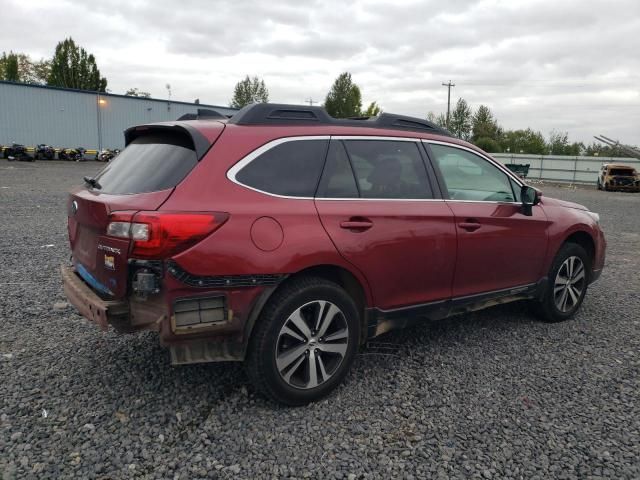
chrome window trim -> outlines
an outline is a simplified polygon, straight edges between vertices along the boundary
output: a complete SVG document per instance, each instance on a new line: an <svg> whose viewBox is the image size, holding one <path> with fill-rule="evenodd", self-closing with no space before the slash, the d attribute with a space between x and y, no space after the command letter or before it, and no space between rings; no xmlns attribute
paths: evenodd
<svg viewBox="0 0 640 480"><path fill-rule="evenodd" d="M311 135L307 136L300 136L284 137L272 140L254 150L237 162L228 170L226 175L229 180L238 185L251 190L267 195L278 198L288 199L313 200L314 197L291 196L281 195L264 191L240 182L236 177L239 171L259 156L277 146L286 143L294 141L317 140L330 140L332 136L326 135Z"/></svg>
<svg viewBox="0 0 640 480"><path fill-rule="evenodd" d="M354 135L332 135L331 138L333 140L367 140L390 141L399 141L419 143L423 139L411 137L378 136Z"/></svg>
<svg viewBox="0 0 640 480"><path fill-rule="evenodd" d="M228 170L226 176L232 182L240 186L268 196L285 199L302 200L345 201L382 201L405 202L409 201L414 202L441 202L445 200L441 199L407 199L385 198L344 198L290 196L281 195L261 190L242 183L236 177L239 171L259 156L273 148L281 144L293 141L316 140L368 140L397 141L420 143L423 140L419 138L405 137L384 136L346 135L335 136L329 135L307 135L301 136L284 137L272 140L254 150L241 159Z"/></svg>
<svg viewBox="0 0 640 480"><path fill-rule="evenodd" d="M406 198L408 199L396 198L362 198L358 197L354 198L341 198L321 197L317 197L313 200L322 201L372 201L411 202L444 202L444 199L414 199Z"/></svg>
<svg viewBox="0 0 640 480"><path fill-rule="evenodd" d="M444 199L445 202L469 203L488 203L495 204L516 205L520 206L523 204L520 202L515 202L499 201L477 200L462 200L448 199Z"/></svg>
<svg viewBox="0 0 640 480"><path fill-rule="evenodd" d="M522 187L524 183L508 169L490 158L470 148L448 142L409 137L381 136L355 135L308 135L300 136L284 137L269 141L248 154L227 170L227 178L237 185L262 194L277 198L297 200L342 201L375 201L398 202L446 202L503 204L512 205L522 205L518 202L443 199L438 198L426 199L373 198L363 198L359 197L349 198L314 197L291 196L281 195L261 190L238 181L236 177L239 171L260 155L281 144L294 141L315 140L367 140L390 141L399 141L442 145L468 151L486 160L501 170Z"/></svg>

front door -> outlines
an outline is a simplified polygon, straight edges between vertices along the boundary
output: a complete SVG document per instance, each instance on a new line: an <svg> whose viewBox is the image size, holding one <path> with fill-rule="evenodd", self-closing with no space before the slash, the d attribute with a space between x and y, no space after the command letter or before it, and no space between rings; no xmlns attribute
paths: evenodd
<svg viewBox="0 0 640 480"><path fill-rule="evenodd" d="M455 260L456 234L452 213L443 200L434 198L419 142L399 139L378 140L357 138L332 139L325 167L316 198L316 205L323 225L342 256L360 270L368 280L377 307L385 310L450 298Z"/></svg>
<svg viewBox="0 0 640 480"><path fill-rule="evenodd" d="M428 147L435 167L439 172L443 194L449 198L445 201L453 212L458 236L458 249L452 295L459 297L532 284L541 279L547 273L542 270L548 242L548 221L541 207L534 206L531 217L522 213L520 198L520 185L495 164L469 150L451 145L429 143Z"/></svg>

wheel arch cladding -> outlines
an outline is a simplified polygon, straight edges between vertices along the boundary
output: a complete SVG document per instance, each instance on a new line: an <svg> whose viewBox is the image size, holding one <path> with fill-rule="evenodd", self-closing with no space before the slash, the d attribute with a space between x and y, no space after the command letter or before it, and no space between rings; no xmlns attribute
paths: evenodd
<svg viewBox="0 0 640 480"><path fill-rule="evenodd" d="M592 236L588 232L581 230L574 232L567 237L563 243L564 244L569 243L573 243L579 245L584 248L587 253L589 260L591 264L590 267L592 268L594 263L595 257L595 242Z"/></svg>

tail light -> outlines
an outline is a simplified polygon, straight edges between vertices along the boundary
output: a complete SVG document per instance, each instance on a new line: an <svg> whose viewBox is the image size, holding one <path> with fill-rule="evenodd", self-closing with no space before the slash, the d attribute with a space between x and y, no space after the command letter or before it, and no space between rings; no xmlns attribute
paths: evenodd
<svg viewBox="0 0 640 480"><path fill-rule="evenodd" d="M228 213L214 212L201 213L142 211L138 212L124 211L111 213L107 230L107 235L120 238L127 238L132 240L132 256L143 259L162 259L171 257L191 247L209 235L221 226L228 218Z"/></svg>

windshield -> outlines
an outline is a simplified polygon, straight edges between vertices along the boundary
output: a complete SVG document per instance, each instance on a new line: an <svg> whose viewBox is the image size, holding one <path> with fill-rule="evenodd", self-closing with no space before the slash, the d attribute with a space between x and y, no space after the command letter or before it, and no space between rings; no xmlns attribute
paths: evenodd
<svg viewBox="0 0 640 480"><path fill-rule="evenodd" d="M618 176L634 176L635 174L635 170L631 169L621 168L613 168L609 170L609 174L611 175Z"/></svg>

